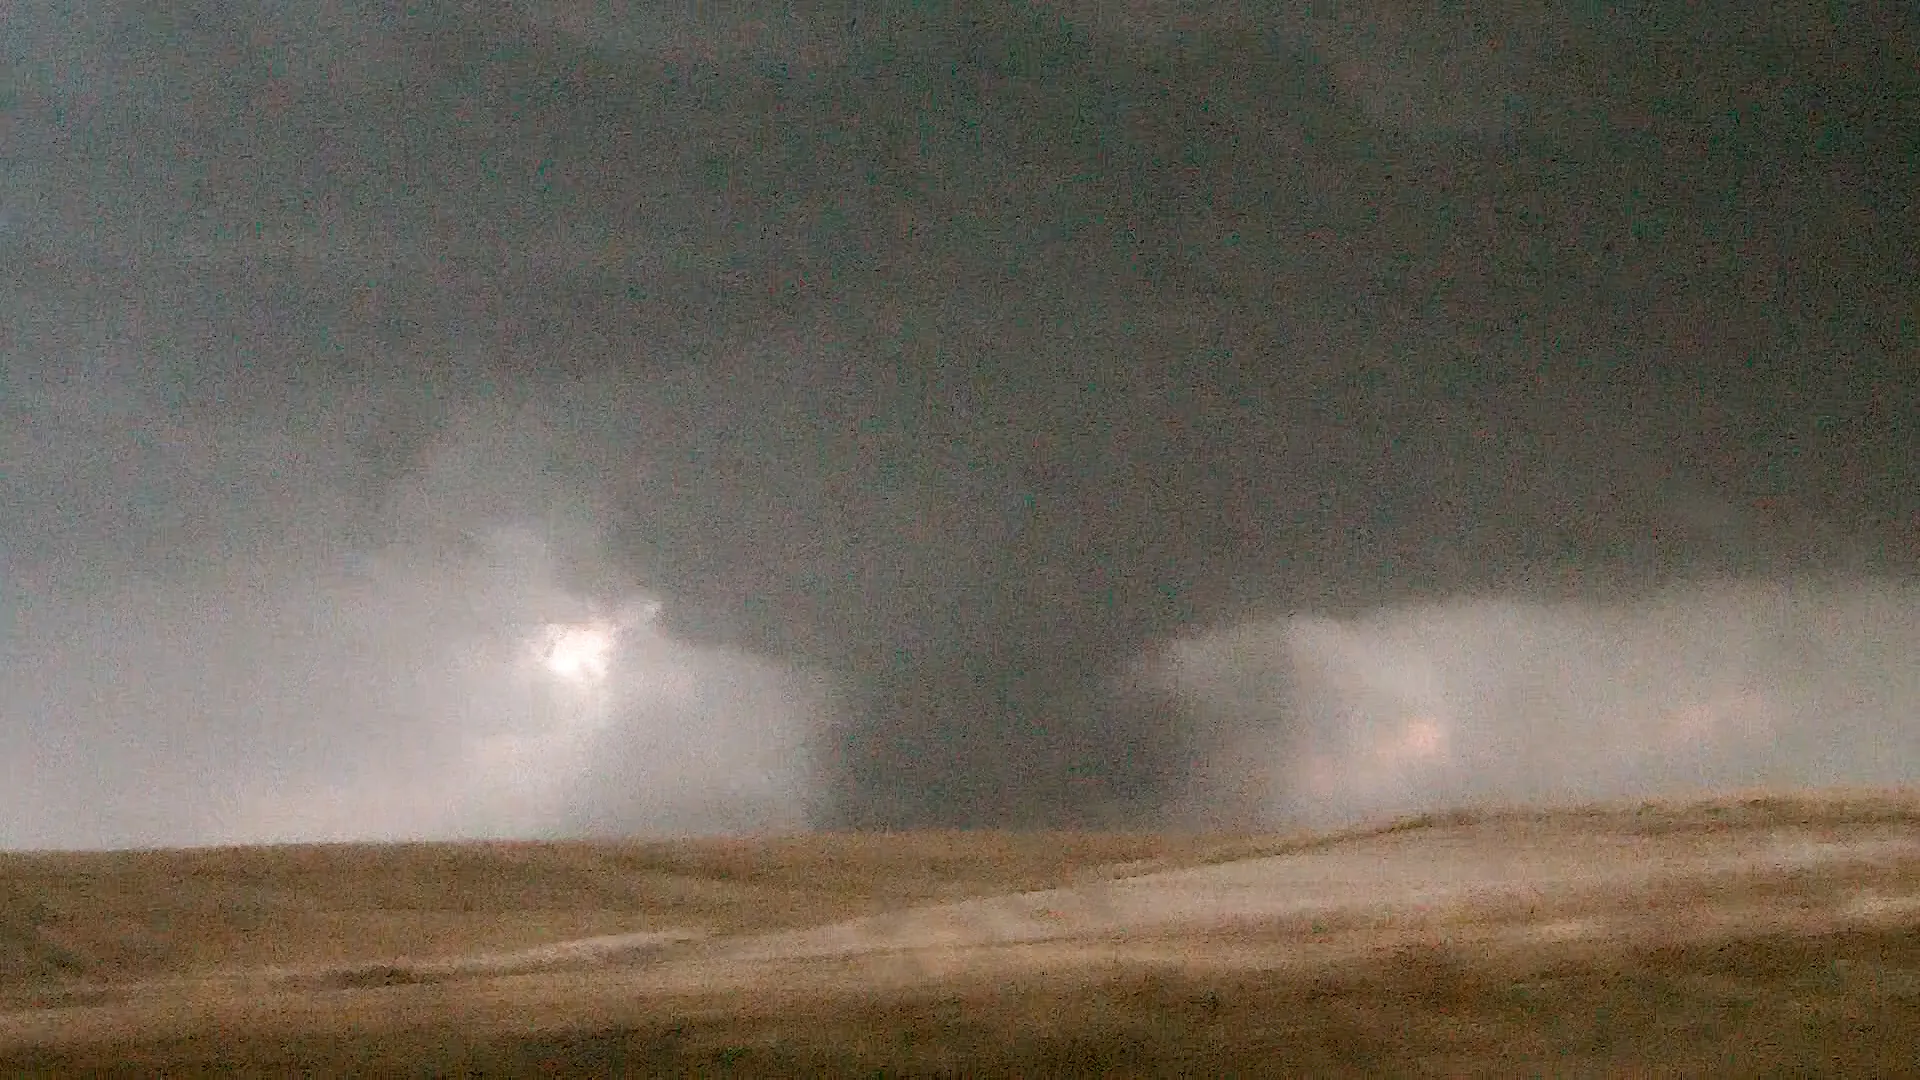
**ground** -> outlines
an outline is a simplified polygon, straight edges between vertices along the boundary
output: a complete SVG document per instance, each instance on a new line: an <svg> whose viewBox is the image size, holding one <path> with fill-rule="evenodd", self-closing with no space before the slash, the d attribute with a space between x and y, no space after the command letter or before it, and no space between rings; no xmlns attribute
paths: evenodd
<svg viewBox="0 0 1920 1080"><path fill-rule="evenodd" d="M1911 1074L1920 1042L1920 795L1881 793L1762 795L1552 811L1480 809L1324 834L1265 836L910 834L656 843L333 846L0 857L0 1074L313 1073L400 1075L708 1074L747 1075L1614 1075Z"/></svg>

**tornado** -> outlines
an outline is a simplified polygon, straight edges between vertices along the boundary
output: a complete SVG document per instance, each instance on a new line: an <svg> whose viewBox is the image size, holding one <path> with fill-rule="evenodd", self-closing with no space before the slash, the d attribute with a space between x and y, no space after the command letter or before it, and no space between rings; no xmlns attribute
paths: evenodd
<svg viewBox="0 0 1920 1080"><path fill-rule="evenodd" d="M580 4L428 5L309 18L215 10L196 22L10 20L15 48L119 57L94 93L31 79L0 227L27 344L50 355L81 336L61 313L100 308L183 434L243 412L321 480L281 493L292 466L259 469L261 488L304 506L282 536L183 512L136 555L155 565L275 557L337 557L404 537L419 552L455 551L487 528L568 517L553 556L573 595L659 603L654 630L715 656L751 655L832 687L810 750L820 769L815 825L852 828L1162 825L1234 806L1234 779L1206 760L1222 744L1180 696L1139 675L1142 659L1247 620L1340 619L1390 605L1496 595L1554 602L1637 596L1696 579L1913 573L1915 221L1896 209L1913 185L1894 138L1920 88L1889 59L1844 56L1844 33L1772 50L1691 13L1661 23L1683 53L1650 50L1636 27L1579 14L1513 27L1495 49L1469 16L1368 9L1360 22L1255 4L1197 16L1143 3L1125 20L1083 5L792 5L714 17L590 11ZM19 565L67 558L75 514L15 491L27 517L8 556ZM457 476L475 478L388 512L444 446L450 417L525 414L539 431L465 420ZM152 512L117 496L94 524L113 563ZM1733 117L1705 87L1804 88ZM1714 78L1672 89L1672 54ZM85 105L90 140L69 139L59 120ZM46 485L84 483L49 465Z"/></svg>

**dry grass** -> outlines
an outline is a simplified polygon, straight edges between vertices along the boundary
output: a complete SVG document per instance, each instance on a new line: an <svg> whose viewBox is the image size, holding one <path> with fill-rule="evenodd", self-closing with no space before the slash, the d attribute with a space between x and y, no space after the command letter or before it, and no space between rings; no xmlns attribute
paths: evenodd
<svg viewBox="0 0 1920 1080"><path fill-rule="evenodd" d="M995 987L961 986L919 995L658 999L530 1031L437 1024L368 1034L345 1023L335 1032L286 1036L267 1031L214 1031L183 1038L57 1046L0 1055L6 1075L371 1074L399 1076L641 1075L1300 1076L1553 1075L1753 1076L1782 1073L1863 1076L1910 1075L1920 1037L1920 932L1909 929L1818 936L1764 935L1707 944L1620 950L1546 948L1497 962L1447 945L1413 945L1337 970L1186 975L1176 970L1137 970L1069 979L1024 979Z"/></svg>
<svg viewBox="0 0 1920 1080"><path fill-rule="evenodd" d="M889 956L766 967L748 983L655 984L618 969L415 984L377 961L510 948L593 934L691 926L725 934L811 925L922 903L1317 848L1387 833L1616 835L1693 836L1709 846L1730 832L1920 829L1920 801L1903 794L1856 793L1631 805L1551 812L1486 807L1313 837L927 834L671 843L342 846L0 856L0 980L12 980L0 1046L0 1075L378 1074L383 1075L1521 1075L1909 1075L1920 1014L1920 866L1894 860L1830 870L1773 869L1686 880L1385 919L1363 913L1134 936L1123 943L1061 943L959 951L914 978L888 981ZM356 963L366 978L322 992L283 989L243 998L217 984L135 985L236 966ZM1834 917L1879 897L1904 898L1865 922ZM1532 930L1564 925L1603 929L1566 938Z"/></svg>
<svg viewBox="0 0 1920 1080"><path fill-rule="evenodd" d="M148 852L0 854L0 993L17 989L30 973L44 983L49 965L4 964L26 945L66 956L96 983L196 974L236 967L308 967L509 949L601 934L693 927L720 933L813 925L913 904L1060 885L1122 863L1181 863L1218 838L1108 834L922 834L645 843L322 845Z"/></svg>

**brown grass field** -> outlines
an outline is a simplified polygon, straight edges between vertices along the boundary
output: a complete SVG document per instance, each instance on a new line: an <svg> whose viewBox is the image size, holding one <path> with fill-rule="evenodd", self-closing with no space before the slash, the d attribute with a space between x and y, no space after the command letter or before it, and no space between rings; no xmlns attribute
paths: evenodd
<svg viewBox="0 0 1920 1080"><path fill-rule="evenodd" d="M1599 1076L1920 1075L1920 795L1856 793L1741 797L1551 812L1483 809L1315 836L913 834L644 843L346 845L149 852L0 854L0 1075L308 1075Z"/></svg>

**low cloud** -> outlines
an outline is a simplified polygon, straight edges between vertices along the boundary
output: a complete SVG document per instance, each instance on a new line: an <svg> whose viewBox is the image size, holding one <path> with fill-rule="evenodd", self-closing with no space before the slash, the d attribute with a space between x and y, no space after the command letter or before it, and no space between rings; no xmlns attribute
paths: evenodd
<svg viewBox="0 0 1920 1080"><path fill-rule="evenodd" d="M1173 650L1163 672L1204 716L1199 752L1204 801L1273 823L1327 823L1474 803L1550 803L1762 787L1894 785L1920 780L1920 675L1910 658L1920 654L1920 593L1907 583L1758 582L1678 587L1649 600L1605 607L1482 598L1384 610L1347 621L1309 617L1254 624L1187 642Z"/></svg>

